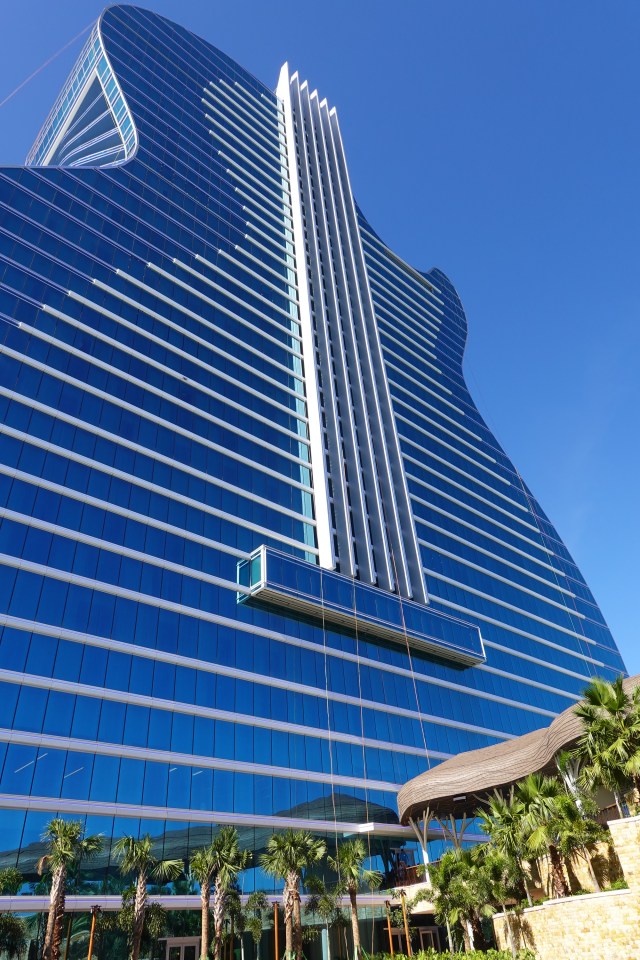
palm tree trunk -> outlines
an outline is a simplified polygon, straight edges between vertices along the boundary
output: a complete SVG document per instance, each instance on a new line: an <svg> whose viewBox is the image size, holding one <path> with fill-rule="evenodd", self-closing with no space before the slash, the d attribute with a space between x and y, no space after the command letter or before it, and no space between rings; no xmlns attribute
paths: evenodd
<svg viewBox="0 0 640 960"><path fill-rule="evenodd" d="M221 960L222 952L223 931L225 903L225 894L223 886L218 876L214 884L213 905L214 935L214 960Z"/></svg>
<svg viewBox="0 0 640 960"><path fill-rule="evenodd" d="M201 883L201 960L207 960L209 952L209 921L210 901L211 887L209 881Z"/></svg>
<svg viewBox="0 0 640 960"><path fill-rule="evenodd" d="M583 850L588 869L589 874L592 882L594 886L594 892L601 893L601 888L596 875L591 856L587 847L586 846L582 848Z"/></svg>
<svg viewBox="0 0 640 960"><path fill-rule="evenodd" d="M302 960L303 956L302 925L300 895L297 888L294 895L293 904L294 934L294 948L296 956L296 960Z"/></svg>
<svg viewBox="0 0 640 960"><path fill-rule="evenodd" d="M528 904L529 907L533 906L533 902L531 896L527 880L527 878L524 866L521 860L517 859L516 861L522 877L522 883Z"/></svg>
<svg viewBox="0 0 640 960"><path fill-rule="evenodd" d="M549 844L549 854L551 862L551 866L552 884L555 896L562 898L569 895L568 885L565 878L562 858L557 848L554 844Z"/></svg>
<svg viewBox="0 0 640 960"><path fill-rule="evenodd" d="M501 903L506 933L512 956L515 960L516 956L516 948L512 929L510 923L508 914L506 908L506 904Z"/></svg>
<svg viewBox="0 0 640 960"><path fill-rule="evenodd" d="M451 929L450 923L448 917L446 919L446 925L448 941L450 953L454 953L454 948Z"/></svg>
<svg viewBox="0 0 640 960"><path fill-rule="evenodd" d="M359 929L357 906L357 891L353 888L349 890L351 910L351 914L352 930L354 950L354 960L360 960L361 956L361 945Z"/></svg>
<svg viewBox="0 0 640 960"><path fill-rule="evenodd" d="M471 952L474 948L473 933L470 921L468 919L461 922L465 952Z"/></svg>
<svg viewBox="0 0 640 960"><path fill-rule="evenodd" d="M616 806L621 819L625 817L623 806L623 802L621 794L615 789L613 792Z"/></svg>
<svg viewBox="0 0 640 960"><path fill-rule="evenodd" d="M297 877L295 874L289 874L285 881L285 887L283 895L284 922L285 924L285 956L286 960L292 960L294 952L294 921L293 917L294 905L294 899L298 884Z"/></svg>
<svg viewBox="0 0 640 960"><path fill-rule="evenodd" d="M59 960L62 935L62 926L65 904L66 867L60 866L53 872L50 896L50 907L48 916L43 949L43 960Z"/></svg>
<svg viewBox="0 0 640 960"><path fill-rule="evenodd" d="M140 951L143 932L147 899L147 877L145 871L140 871L137 878L134 905L134 918L131 951L131 960L138 960Z"/></svg>
<svg viewBox="0 0 640 960"><path fill-rule="evenodd" d="M480 920L476 913L474 914L471 919L473 937L474 949L483 951L487 949L487 944Z"/></svg>

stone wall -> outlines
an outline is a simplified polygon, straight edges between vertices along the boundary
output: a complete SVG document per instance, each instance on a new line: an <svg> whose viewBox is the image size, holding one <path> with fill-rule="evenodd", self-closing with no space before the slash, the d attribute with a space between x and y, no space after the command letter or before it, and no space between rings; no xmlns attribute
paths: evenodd
<svg viewBox="0 0 640 960"><path fill-rule="evenodd" d="M534 950L539 960L638 960L640 956L640 816L614 821L609 824L616 852L629 888L547 901L539 906L524 910L519 916L509 914L510 925L516 946L526 946ZM509 949L509 942L504 918L499 914L494 919L497 941L502 948Z"/></svg>

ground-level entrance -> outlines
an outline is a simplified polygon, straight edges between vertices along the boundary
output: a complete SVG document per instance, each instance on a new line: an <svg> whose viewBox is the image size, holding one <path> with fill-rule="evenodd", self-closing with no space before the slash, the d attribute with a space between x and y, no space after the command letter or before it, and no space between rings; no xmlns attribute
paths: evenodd
<svg viewBox="0 0 640 960"><path fill-rule="evenodd" d="M176 937L174 938L167 938L165 942L166 946L165 960L198 960L200 953L200 937Z"/></svg>

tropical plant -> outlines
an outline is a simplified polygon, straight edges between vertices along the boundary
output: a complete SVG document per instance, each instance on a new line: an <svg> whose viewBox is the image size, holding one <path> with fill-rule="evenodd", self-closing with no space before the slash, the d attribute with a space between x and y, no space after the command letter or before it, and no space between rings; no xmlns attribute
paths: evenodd
<svg viewBox="0 0 640 960"><path fill-rule="evenodd" d="M358 891L365 885L372 889L376 889L381 885L383 877L381 871L365 868L364 864L368 856L367 850L361 837L345 841L336 847L336 856L326 858L330 868L335 871L338 876L337 889L339 893L348 895L350 903L352 932L354 951L354 960L361 960L362 954L358 919L357 900Z"/></svg>
<svg viewBox="0 0 640 960"><path fill-rule="evenodd" d="M102 849L102 839L100 835L84 836L83 822L75 820L69 821L60 818L54 818L47 824L42 838L48 846L48 852L36 863L36 869L39 874L49 873L51 877L50 906L44 940L43 960L59 960L62 937L62 926L65 908L66 887L68 872L82 861L95 855Z"/></svg>
<svg viewBox="0 0 640 960"><path fill-rule="evenodd" d="M255 946L256 954L256 960L260 960L260 946L262 937L262 933L265 925L265 918L270 906L269 901L264 891L254 891L248 896L246 904L244 929L251 934Z"/></svg>
<svg viewBox="0 0 640 960"><path fill-rule="evenodd" d="M11 913L2 913L0 916L0 956L4 957L8 960L16 960L24 955L27 945L27 932L26 925L23 919Z"/></svg>
<svg viewBox="0 0 640 960"><path fill-rule="evenodd" d="M480 827L489 837L493 847L514 863L520 874L523 891L530 907L532 902L527 879L527 873L522 855L525 839L525 809L521 800L515 794L513 786L506 797L497 791L487 799L485 808L479 810L476 814Z"/></svg>
<svg viewBox="0 0 640 960"><path fill-rule="evenodd" d="M518 955L507 908L507 901L517 900L521 883L521 871L514 858L507 856L489 843L475 848L474 853L481 869L484 881L484 891L489 902L497 908L501 909L508 941L513 959Z"/></svg>
<svg viewBox="0 0 640 960"><path fill-rule="evenodd" d="M23 877L18 869L11 867L0 870L0 895L7 895L12 896L18 893L23 882Z"/></svg>
<svg viewBox="0 0 640 960"><path fill-rule="evenodd" d="M140 839L126 835L120 838L113 847L114 854L120 861L120 870L123 875L135 874L135 895L133 903L133 920L129 934L130 952L130 960L138 960L148 905L147 884L151 879L162 883L178 878L184 869L183 861L178 859L159 860L153 853L153 841L148 833Z"/></svg>
<svg viewBox="0 0 640 960"><path fill-rule="evenodd" d="M581 719L583 730L574 753L582 765L580 782L587 787L602 786L612 791L621 817L625 814L622 796L631 783L635 787L636 793L640 792L640 688L636 687L631 694L626 692L621 675L612 682L596 677L584 691L583 699L576 707L574 712Z"/></svg>
<svg viewBox="0 0 640 960"><path fill-rule="evenodd" d="M191 870L200 884L202 917L201 959L206 960L210 946L209 927L209 906L212 910L214 930L213 937L213 955L216 960L221 960L224 920L229 894L239 873L247 867L251 859L251 853L240 848L237 830L232 826L225 826L218 832L210 845L195 852L190 861Z"/></svg>
<svg viewBox="0 0 640 960"><path fill-rule="evenodd" d="M428 869L432 885L434 910L437 921L447 926L450 948L453 953L451 926L455 924L460 925L466 951L486 947L480 921L481 916L490 916L492 912L491 903L491 892L487 877L482 870L478 856L469 850L458 848L446 852L436 864L429 865Z"/></svg>
<svg viewBox="0 0 640 960"><path fill-rule="evenodd" d="M538 773L530 774L517 784L515 793L525 809L523 821L526 831L526 846L534 856L548 855L551 867L551 878L554 895L558 897L566 897L570 893L565 875L562 855L559 847L560 835L564 828L563 821L569 799L563 788L557 779Z"/></svg>
<svg viewBox="0 0 640 960"><path fill-rule="evenodd" d="M602 827L582 810L578 808L577 804L571 796L560 801L560 816L557 821L557 842L559 850L565 858L570 857L577 854L585 861L595 892L600 892L601 888L593 865L591 849L598 842L611 843L610 833Z"/></svg>
<svg viewBox="0 0 640 960"><path fill-rule="evenodd" d="M321 860L327 850L325 841L314 837L309 831L289 829L280 833L273 834L268 840L266 851L260 858L261 865L267 874L284 880L283 901L285 928L285 942L286 960L291 960L295 956L297 960L302 960L302 927L300 903L300 885L303 872Z"/></svg>

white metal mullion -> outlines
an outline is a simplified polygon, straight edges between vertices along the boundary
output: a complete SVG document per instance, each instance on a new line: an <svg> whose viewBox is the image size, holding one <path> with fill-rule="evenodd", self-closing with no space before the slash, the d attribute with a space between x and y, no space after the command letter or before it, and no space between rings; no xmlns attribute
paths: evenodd
<svg viewBox="0 0 640 960"><path fill-rule="evenodd" d="M327 419L326 438L332 471L330 479L333 489L333 505L336 521L335 534L338 546L338 559L341 571L355 576L356 569L352 538L352 523L348 504L342 443L342 435L338 413L335 379L328 360L330 339L328 326L329 304L321 281L320 268L321 259L319 242L320 223L312 202L313 182L311 167L311 156L315 156L315 145L311 139L312 127L308 137L304 125L303 97L298 78L294 74L290 83L293 101L293 110L299 139L300 171L305 232L311 265L313 299L312 317L316 335L323 345L319 352L322 388L322 403L318 413L320 420L322 411ZM316 364L316 350L312 329L309 347L311 354L310 362ZM301 268L307 272L305 247L303 247ZM325 459L324 438L321 438L321 447L317 455ZM332 541L327 550L333 558L334 550ZM305 104L308 99L308 92L305 87ZM330 513L327 502L328 518Z"/></svg>
<svg viewBox="0 0 640 960"><path fill-rule="evenodd" d="M218 253L230 262L274 291L299 306L299 298L286 293L275 284L248 266L239 259L233 256L222 248L219 248ZM297 287L294 268L286 268L294 275L293 279L288 279L255 257L239 245L235 245L234 249L241 253L245 257L258 265L290 289L296 291ZM291 337L296 337L292 333Z"/></svg>
<svg viewBox="0 0 640 960"><path fill-rule="evenodd" d="M246 153L238 150L230 144L225 144L225 149L221 149L216 148L219 156L223 159L225 163L229 163L235 166L239 169L245 172L245 166L249 166L259 174L259 176L271 183L278 189L284 189L283 184L288 182L288 176L282 173L279 178L275 178L263 171L260 167L247 157ZM227 150L241 158L242 164L236 161L225 152ZM213 137L217 136L211 130L209 134Z"/></svg>
<svg viewBox="0 0 640 960"><path fill-rule="evenodd" d="M246 559L250 554L231 546L166 522L155 517L134 511L110 501L101 500L74 488L59 484L37 475L33 475L0 463L0 472L6 476L24 483L41 488L65 498L74 500L92 507L159 530L182 539L191 541L215 551L224 553L240 559ZM140 480L105 464L85 458L85 465L92 469L103 468L99 471L122 480L140 485ZM212 508L184 496L182 503L209 514ZM149 482L144 488L171 499L169 491ZM51 444L51 452L55 452L55 445ZM63 448L57 448L62 451L61 455L65 456ZM67 453L66 458L72 460Z"/></svg>
<svg viewBox="0 0 640 960"><path fill-rule="evenodd" d="M357 392L360 396L360 411L367 443L369 479L364 501L367 507L376 582L386 589L398 589L406 595L411 595L411 580L407 568L407 560L403 540L399 530L400 522L382 416L381 404L377 380L383 381L375 367L367 325L361 284L366 280L364 270L359 270L352 238L345 194L351 190L340 167L334 133L326 101L319 103L316 97L316 109L327 163L332 216L339 255L338 268L343 290L346 319L354 347L352 360L357 357ZM392 558L392 542L396 549L395 564ZM362 446L362 431L359 427L358 432Z"/></svg>
<svg viewBox="0 0 640 960"><path fill-rule="evenodd" d="M236 426L230 427L229 422L183 400L177 396L143 381L124 370L94 356L42 331L23 323L21 328L31 336L52 344L72 356L77 357L106 372L170 402L226 430L230 430L249 441L255 440L255 434ZM263 423L284 434L299 443L308 445L308 441L295 432L270 421L265 417L260 417ZM145 363L149 363L149 358L135 351L126 349L131 356L136 356ZM107 337L102 338L110 342L117 349L122 350L122 345ZM280 449L274 444L269 444L274 451ZM243 410L240 404L235 404L237 410ZM86 331L90 333L90 328L82 325ZM269 506L271 501L265 500L265 505ZM89 392L95 388L87 386ZM240 488L232 488L238 493ZM56 368L46 367L51 370Z"/></svg>
<svg viewBox="0 0 640 960"><path fill-rule="evenodd" d="M279 306L254 289L215 264L196 253L196 261L206 266L222 276L235 286L243 290L266 306L290 320L296 318L285 309ZM174 264L192 275L200 279L218 292L241 304L251 312L263 318L262 312L248 304L225 288L181 261L174 259ZM273 343L297 358L301 357L300 351L286 344L247 321L240 318L240 322L258 335ZM273 325L286 332L288 336L293 338L293 334L279 321L272 320ZM196 295L202 297L197 290L192 290ZM223 312L227 312L222 307L218 306Z"/></svg>
<svg viewBox="0 0 640 960"><path fill-rule="evenodd" d="M236 525L239 521L237 516L129 473L32 435L26 441L29 445L53 454L132 485L138 486L150 492L193 508L201 512ZM143 517L142 523L171 532L177 531L177 535L236 556L246 556L246 554L207 538L201 538L197 535L149 517ZM260 535L317 554L317 549L294 540L276 531L272 531L243 518L240 522L243 528L249 529ZM0 471L6 474L49 489L53 489L51 483L38 477L29 480L23 473L1 465ZM96 506L101 506L99 501L71 488L61 488L57 493ZM24 433L0 423L0 434L24 441ZM138 515L114 504L109 504L103 508L131 519L137 519ZM184 472L202 478L197 471L187 465L179 464L179 468ZM171 467L172 462L165 459Z"/></svg>
<svg viewBox="0 0 640 960"><path fill-rule="evenodd" d="M166 430L180 435L210 450L235 459L240 459L239 455L229 447L219 444L131 403L113 394L95 387L27 355L14 350L5 345L1 348L3 353L57 379L150 422ZM309 468L309 462L277 447L272 444L244 431L225 425L225 429L279 456L284 460ZM79 418L82 428L92 432L96 432L97 426ZM267 469L246 458L241 458L258 469ZM18 397L24 396L18 391L8 391ZM287 479L285 474L275 472L280 479Z"/></svg>
<svg viewBox="0 0 640 960"><path fill-rule="evenodd" d="M148 267L182 289L192 294L198 299L224 314L228 315L242 324L247 325L239 316L230 311L219 302L211 299L179 278L153 263L147 263ZM214 326L192 311L141 281L129 276L122 271L118 270L118 274L126 278L156 298L166 303L205 326ZM273 319L223 287L208 280L208 285L215 288L217 292L225 296L262 320L290 333L282 323ZM171 262L176 266L180 267L206 281L204 276L176 259ZM270 363L295 377L296 373L277 361L269 359ZM287 312L268 302L275 312L280 312L286 317L291 317ZM252 348L243 342L247 350L259 356L265 356L259 350ZM295 352L281 344L282 349L289 354ZM253 329L259 336L262 331L258 328ZM229 339L230 335L222 334ZM254 294L258 299L260 295Z"/></svg>
<svg viewBox="0 0 640 960"><path fill-rule="evenodd" d="M226 169L226 173L247 188L256 188L252 186L254 184L264 192L282 202L283 205L290 209L291 207L291 194L288 186L283 185L279 190L265 184L264 179L259 178L244 168L239 164L230 159L228 162L232 165ZM286 177L286 183L289 184L289 177Z"/></svg>
<svg viewBox="0 0 640 960"><path fill-rule="evenodd" d="M405 270L418 282L426 287L431 295L444 307L445 303L441 298L435 295L443 293L432 280L425 277L417 270L397 255L369 230L365 229L364 232L370 243L374 241L378 249L389 259L403 270Z"/></svg>
<svg viewBox="0 0 640 960"><path fill-rule="evenodd" d="M259 398L298 419L306 422L306 417L294 411L286 405L275 399L268 397L262 392L202 360L195 355L176 346L105 308L100 305L77 294L73 291L69 291L69 296L78 302L124 326L143 337L160 346L224 381L235 385L241 390ZM184 328L117 290L97 280L93 280L96 286L113 297L145 313L153 319L179 332L183 331L187 338L207 347L215 354L225 358L229 356L209 342L188 331ZM257 372L249 365L236 360L235 362L243 369L272 384L278 386L278 381ZM282 391L298 398L296 392L282 385ZM60 314L45 304L43 309L56 315ZM66 315L62 313L61 318L66 320Z"/></svg>
<svg viewBox="0 0 640 960"><path fill-rule="evenodd" d="M330 335L333 348L334 363L339 366L336 375L343 439L349 471L349 488L352 504L351 515L357 550L358 574L370 583L376 583L377 573L364 478L375 474L370 432L366 416L366 405L362 396L362 368L356 345L355 332L349 303L345 269L329 167L329 160L317 96L307 92L305 103L313 147L311 153L315 184L319 194L321 237L325 253L324 259L325 277L333 303L329 316ZM371 496L377 508L375 516L379 517L381 511L377 480L373 480ZM380 571L387 582L384 566Z"/></svg>
<svg viewBox="0 0 640 960"><path fill-rule="evenodd" d="M206 120L223 133L219 133L210 130L209 133L216 138L228 148L231 149L230 140L237 144L236 152L244 153L248 152L267 168L272 174L286 179L287 175L283 160L274 164L273 160L266 155L266 150L250 136L246 134L244 139L232 133L229 128L230 124L223 124L210 115L205 113ZM250 141L254 146L248 146L245 139Z"/></svg>
<svg viewBox="0 0 640 960"><path fill-rule="evenodd" d="M438 408L426 401L422 401L420 405L454 426L458 430L473 438L477 442L481 444L484 442L482 437L476 434L471 430L465 427L454 419L438 409ZM395 403L409 411L412 415L429 422L438 422L430 420L430 417L419 409L402 399L396 398Z"/></svg>
<svg viewBox="0 0 640 960"><path fill-rule="evenodd" d="M202 98L203 105L209 110L219 110L225 125L229 125L252 142L261 149L268 150L283 160L287 157L284 148L284 140L281 134L274 133L271 139L263 134L264 126L257 124L251 125L245 120L231 107L230 103L217 99L209 89L205 87L203 91L209 100ZM259 141L267 145L263 147ZM216 89L216 93L223 92Z"/></svg>
<svg viewBox="0 0 640 960"><path fill-rule="evenodd" d="M292 208L294 243L297 270L300 326L305 367L306 394L309 419L308 423L314 494L314 514L316 518L316 535L319 551L319 563L326 568L333 569L336 561L331 526L330 502L322 423L322 416L309 282L306 266L305 237L298 168L295 145L295 132L291 88L288 69L286 65L281 70L277 91L284 103L285 126L288 131L288 164L291 171L292 200L296 202Z"/></svg>
<svg viewBox="0 0 640 960"><path fill-rule="evenodd" d="M448 429L437 421L422 413L419 417L429 423L432 427L441 431L450 437L474 452L475 454L484 458L492 464L497 464L496 459L452 431ZM428 437L432 436L425 428L421 426L412 419L396 411L396 419Z"/></svg>
<svg viewBox="0 0 640 960"><path fill-rule="evenodd" d="M223 97L230 110L234 111L236 115L241 114L248 118L249 122L259 129L263 129L265 121L263 118L258 118L237 100L232 97L223 87L223 81L216 82L210 80L209 85L210 90L207 91L212 98L217 95ZM266 121L271 123L273 127L273 132L283 143L284 131L279 128L278 121L271 118Z"/></svg>

